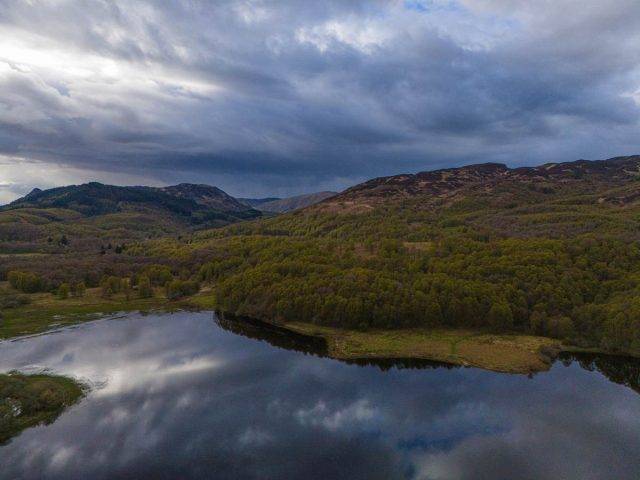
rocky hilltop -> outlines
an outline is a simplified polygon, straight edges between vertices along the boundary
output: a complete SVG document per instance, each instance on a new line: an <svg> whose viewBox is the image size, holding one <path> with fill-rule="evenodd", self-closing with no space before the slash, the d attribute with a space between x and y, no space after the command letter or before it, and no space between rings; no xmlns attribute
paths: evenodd
<svg viewBox="0 0 640 480"><path fill-rule="evenodd" d="M488 163L407 174L376 178L347 189L342 193L322 202L318 207L322 210L367 210L381 204L403 200L419 198L431 205L447 203L470 194L506 194L535 197L536 193L548 196L556 194L586 194L606 191L616 187L633 186L633 192L617 192L621 195L605 195L595 200L602 202L607 201L624 204L639 197L635 192L636 182L640 177L640 156L635 155L594 161L584 160L561 163L550 163L534 167L511 168L499 163Z"/></svg>

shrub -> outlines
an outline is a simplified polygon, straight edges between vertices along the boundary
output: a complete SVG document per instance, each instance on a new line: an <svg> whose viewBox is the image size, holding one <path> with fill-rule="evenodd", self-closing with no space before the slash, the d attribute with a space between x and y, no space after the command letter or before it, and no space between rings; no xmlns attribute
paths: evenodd
<svg viewBox="0 0 640 480"><path fill-rule="evenodd" d="M186 280L186 281L175 279L167 284L166 289L166 295L168 299L172 300L187 296L193 295L199 291L199 285L196 281Z"/></svg>
<svg viewBox="0 0 640 480"><path fill-rule="evenodd" d="M58 287L57 294L58 298L61 299L67 299L69 296L70 292L70 288L68 283L63 283Z"/></svg>
<svg viewBox="0 0 640 480"><path fill-rule="evenodd" d="M108 299L112 294L120 293L123 289L123 281L121 278L114 276L110 276L108 277L104 277L101 282L102 296Z"/></svg>
<svg viewBox="0 0 640 480"><path fill-rule="evenodd" d="M82 297L85 295L86 287L84 282L78 282L73 284L71 288L71 292L72 296L77 297Z"/></svg>
<svg viewBox="0 0 640 480"><path fill-rule="evenodd" d="M19 307L27 304L31 301L27 295L23 295L17 294L7 290L0 290L0 310Z"/></svg>
<svg viewBox="0 0 640 480"><path fill-rule="evenodd" d="M157 286L161 286L165 285L173 279L173 276L170 268L164 265L150 265L143 270L143 274L148 277L152 285Z"/></svg>
<svg viewBox="0 0 640 480"><path fill-rule="evenodd" d="M44 281L37 275L35 273L18 271L10 271L7 276L7 278L11 286L17 290L27 293L35 293L44 290Z"/></svg>
<svg viewBox="0 0 640 480"><path fill-rule="evenodd" d="M138 293L140 298L149 298L153 296L153 289L151 283L149 279L146 275L142 275L138 277Z"/></svg>

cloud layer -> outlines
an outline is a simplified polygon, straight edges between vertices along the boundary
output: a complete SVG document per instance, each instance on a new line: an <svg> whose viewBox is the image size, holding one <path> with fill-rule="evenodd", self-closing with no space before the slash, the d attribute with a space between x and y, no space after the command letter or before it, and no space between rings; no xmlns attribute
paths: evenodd
<svg viewBox="0 0 640 480"><path fill-rule="evenodd" d="M38 178L23 173L22 164L38 165L45 177L50 166L69 171L63 181L83 181L87 177L125 179L130 183L210 182L238 195L287 194L346 186L369 177L473 162L500 161L514 165L583 158L599 158L640 152L640 3L622 0L609 2L569 0L535 2L495 0L355 1L261 1L257 0L157 2L34 0L0 2L0 196L7 198Z"/></svg>

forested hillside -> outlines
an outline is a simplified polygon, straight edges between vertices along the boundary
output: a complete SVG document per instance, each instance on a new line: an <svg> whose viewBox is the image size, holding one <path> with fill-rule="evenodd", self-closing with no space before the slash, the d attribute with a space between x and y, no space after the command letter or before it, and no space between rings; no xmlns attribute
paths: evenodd
<svg viewBox="0 0 640 480"><path fill-rule="evenodd" d="M281 321L303 321L354 328L395 328L413 326L481 327L499 331L517 331L556 337L609 350L640 352L640 194L639 157L627 157L595 162L584 161L513 170L497 163L372 180L303 211L263 221L236 225L197 236L190 245L164 241L144 248L158 256L165 255L199 267L199 278L214 285L219 307L230 312Z"/></svg>
<svg viewBox="0 0 640 480"><path fill-rule="evenodd" d="M161 281L169 282L173 277L211 287L212 303L228 312L279 322L303 322L359 329L392 329L410 327L469 327L500 332L523 332L559 338L581 346L640 355L640 157L624 157L603 161L584 161L511 169L499 164L488 164L370 180L312 207L274 218L245 222L177 237L138 242L127 248L116 276L130 276L135 288L136 272L149 272L151 262L165 264L172 273ZM25 262L22 269L44 274L38 264ZM83 276L82 268L65 270L60 276Z"/></svg>

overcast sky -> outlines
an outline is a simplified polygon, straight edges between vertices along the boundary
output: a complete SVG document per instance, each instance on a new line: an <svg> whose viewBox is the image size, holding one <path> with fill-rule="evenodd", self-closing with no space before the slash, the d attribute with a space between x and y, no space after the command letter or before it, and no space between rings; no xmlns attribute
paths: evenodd
<svg viewBox="0 0 640 480"><path fill-rule="evenodd" d="M519 165L640 153L640 3L636 0L529 0L301 1L78 1L0 0L0 204L32 189L95 180L120 184L162 185L184 181L214 184L237 196L287 195L326 189L341 189L370 177L487 161Z"/></svg>

